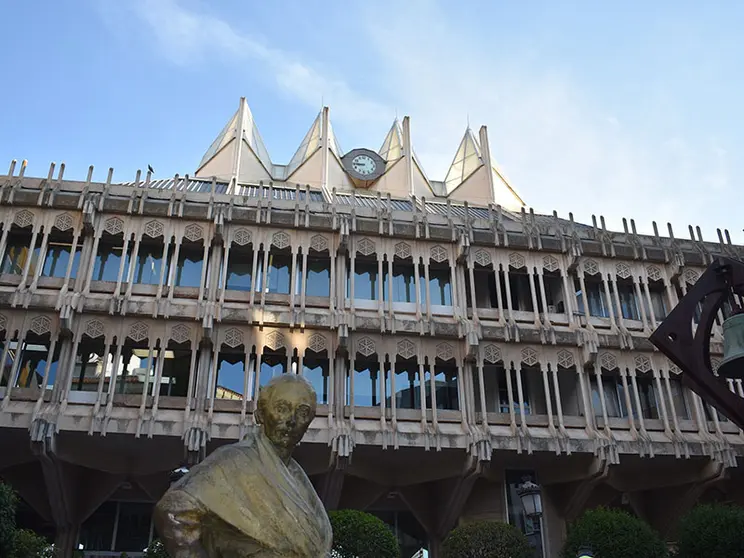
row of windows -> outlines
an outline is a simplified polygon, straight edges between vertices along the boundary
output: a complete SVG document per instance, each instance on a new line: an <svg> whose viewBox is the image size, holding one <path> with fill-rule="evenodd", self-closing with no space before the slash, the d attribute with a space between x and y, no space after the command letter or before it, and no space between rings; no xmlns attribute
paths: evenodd
<svg viewBox="0 0 744 558"><path fill-rule="evenodd" d="M111 381L115 382L113 393L154 395L184 397L188 394L189 372L200 359L191 350L174 347L163 351L142 346L125 346L117 356L116 349L108 350L99 342L80 346L71 381L71 390L97 392L100 384L107 393ZM397 409L421 409L423 396L427 409L461 410L461 380L458 368L451 363L437 362L423 365L423 381L415 358L408 360L398 357L394 362L360 359L355 360L345 379L344 404L365 407L391 407L394 399ZM565 415L581 415L580 392L574 372L548 373L548 386L544 382L546 377L537 370L524 368L521 374L500 365L487 365L482 368L485 412L508 414L511 406L517 414L556 414L559 405ZM331 395L330 362L326 352L316 353L308 350L303 360L283 350L263 352L256 375L257 354L226 350L218 353L213 382L213 396L218 399L254 399L256 382L261 386L277 375L289 372L300 372L313 384L320 404L329 404ZM638 374L624 382L618 374L602 372L601 390L595 374L589 369L588 374L592 409L596 417L603 417L603 401L608 417L661 419L662 398L668 413L685 420L691 418L691 404L680 380L671 377L668 390L664 379L659 382L650 374ZM19 346L16 341L9 342L0 385L7 386L8 378L15 377L15 387L41 387L48 369L47 388L54 387L61 349L58 343L49 363L49 342L37 339ZM473 373L475 411L482 412L481 381L476 369ZM706 405L704 409L708 419L712 421L712 410ZM556 401L556 390L560 395L560 401ZM6 352L2 342L0 352ZM637 400L633 381L638 393Z"/></svg>
<svg viewBox="0 0 744 558"><path fill-rule="evenodd" d="M141 242L134 257L134 245L130 243L125 254L123 246L104 243L99 244L91 275L93 281L118 282L151 285L165 284L181 287L199 288L207 279L204 270L204 251L201 244L182 243L176 255L175 245ZM330 258L314 256L293 258L289 252L272 250L268 255L235 246L229 253L224 282L226 290L289 294L292 289L292 269L295 269L294 292L299 295L304 287L307 297L328 297L330 293ZM448 265L416 265L395 260L390 268L372 259L356 258L352 272L349 264L346 276L346 296L358 300L378 300L402 303L428 302L436 306L451 306L453 302L451 271ZM510 308L516 311L565 313L567 288L562 277L556 273L545 273L542 278L518 272L491 271L478 268L474 270L474 293L469 280L464 281L467 306L471 308ZM648 296L638 292L632 283L619 280L613 285L587 278L584 293L577 279L571 287L576 297L577 312L595 317L609 317L611 305L615 315L631 320L640 320L642 312L659 320L667 315L669 305L662 284L648 284ZM33 276L41 259L40 246L30 250L30 239L21 236L11 237L0 265L0 273L20 275L28 267L29 276ZM70 263L71 243L49 242L39 274L44 277L65 277L69 266L72 279L77 276L81 251L78 245ZM223 284L221 268L218 283Z"/></svg>

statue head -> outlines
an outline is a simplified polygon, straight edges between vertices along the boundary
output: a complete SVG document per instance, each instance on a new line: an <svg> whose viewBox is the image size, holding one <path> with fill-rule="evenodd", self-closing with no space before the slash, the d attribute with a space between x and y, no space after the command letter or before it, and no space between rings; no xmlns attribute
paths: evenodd
<svg viewBox="0 0 744 558"><path fill-rule="evenodd" d="M258 397L255 414L256 422L261 425L267 437L277 449L290 452L300 441L316 414L316 393L310 382L303 377L292 373L286 373L272 379L262 388Z"/></svg>

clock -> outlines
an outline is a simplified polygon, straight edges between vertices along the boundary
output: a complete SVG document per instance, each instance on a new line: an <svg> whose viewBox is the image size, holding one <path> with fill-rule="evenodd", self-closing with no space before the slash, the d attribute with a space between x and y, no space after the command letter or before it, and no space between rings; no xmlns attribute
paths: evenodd
<svg viewBox="0 0 744 558"><path fill-rule="evenodd" d="M368 149L354 149L344 155L341 161L345 169L358 187L368 187L384 173L386 161L377 153Z"/></svg>

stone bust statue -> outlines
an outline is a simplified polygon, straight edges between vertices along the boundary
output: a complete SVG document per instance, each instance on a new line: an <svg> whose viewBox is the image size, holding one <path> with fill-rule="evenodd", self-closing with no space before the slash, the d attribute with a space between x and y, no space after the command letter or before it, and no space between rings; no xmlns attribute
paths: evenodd
<svg viewBox="0 0 744 558"><path fill-rule="evenodd" d="M329 555L332 543L332 531L326 511L308 477L291 455L315 416L316 394L309 382L303 377L293 374L284 374L271 380L260 392L255 417L259 427L241 441L216 450L171 487L157 504L154 513L155 526L171 558L324 558Z"/></svg>

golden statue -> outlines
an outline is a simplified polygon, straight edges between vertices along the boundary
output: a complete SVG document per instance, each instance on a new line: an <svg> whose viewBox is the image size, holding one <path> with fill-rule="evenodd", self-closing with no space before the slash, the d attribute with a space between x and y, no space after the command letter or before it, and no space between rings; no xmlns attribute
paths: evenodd
<svg viewBox="0 0 744 558"><path fill-rule="evenodd" d="M317 395L310 383L303 377L293 374L284 374L271 380L259 393L255 417L259 427L241 441L218 449L171 487L155 507L154 516L155 526L171 558L325 558L331 553L332 529L324 507L306 474L291 456L315 416Z"/></svg>

